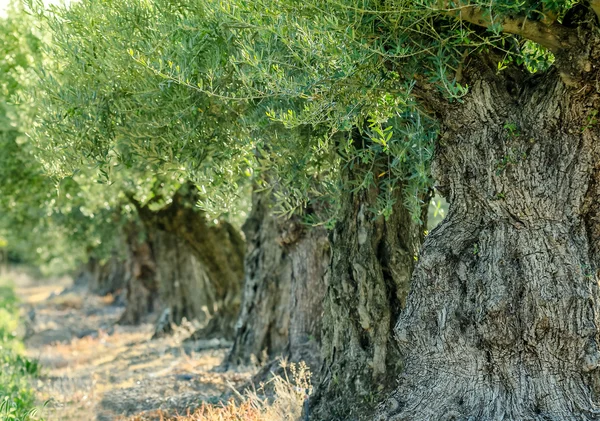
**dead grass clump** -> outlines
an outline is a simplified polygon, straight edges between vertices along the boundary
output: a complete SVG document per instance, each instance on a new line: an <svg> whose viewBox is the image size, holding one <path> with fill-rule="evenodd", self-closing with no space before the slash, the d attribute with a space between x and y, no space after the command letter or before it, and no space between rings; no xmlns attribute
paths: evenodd
<svg viewBox="0 0 600 421"><path fill-rule="evenodd" d="M68 294L54 296L48 300L48 304L49 304L60 310L67 310L71 309L78 310L83 307L83 298L79 295L72 293L66 293Z"/></svg>
<svg viewBox="0 0 600 421"><path fill-rule="evenodd" d="M281 364L284 375L274 375L269 382L274 391L274 396L265 396L266 384L261 384L259 388L254 390L249 390L243 395L236 392L238 399L232 399L225 404L214 405L204 403L196 410L185 415L171 415L160 411L134 416L127 421L148 421L152 420L169 421L296 421L300 419L304 403L312 391L311 378L311 372L305 363L289 364L284 360Z"/></svg>

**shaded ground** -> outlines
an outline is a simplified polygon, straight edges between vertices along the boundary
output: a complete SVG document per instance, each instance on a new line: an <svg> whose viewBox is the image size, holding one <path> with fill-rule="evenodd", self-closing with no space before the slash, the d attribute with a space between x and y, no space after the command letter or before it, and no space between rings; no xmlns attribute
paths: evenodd
<svg viewBox="0 0 600 421"><path fill-rule="evenodd" d="M48 421L88 420L109 421L136 414L149 414L158 409L182 413L199 406L203 402L217 403L223 393L248 381L252 372L221 372L218 368L226 352L227 344L219 340L184 343L183 339L190 333L184 328L169 337L150 341L154 327L148 324L134 327L115 325L123 309L110 297L100 298L75 291L60 294L68 284L66 280L40 285L19 279L17 291L23 302L27 351L29 356L40 360L44 372L36 385L40 401L49 401L43 413Z"/></svg>

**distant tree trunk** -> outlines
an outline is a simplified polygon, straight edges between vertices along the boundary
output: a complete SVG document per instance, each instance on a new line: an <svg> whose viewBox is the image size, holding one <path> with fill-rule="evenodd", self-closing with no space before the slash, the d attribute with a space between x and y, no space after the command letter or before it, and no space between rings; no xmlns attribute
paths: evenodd
<svg viewBox="0 0 600 421"><path fill-rule="evenodd" d="M75 280L75 285L85 286L90 293L102 296L115 293L124 288L127 283L126 262L115 250L110 257L104 260L91 256L81 269Z"/></svg>
<svg viewBox="0 0 600 421"><path fill-rule="evenodd" d="M150 243L147 238L142 240L140 233L140 228L135 224L131 224L127 229L126 237L127 251L126 268L127 266L127 301L125 310L120 319L120 324L139 324L148 316L160 308L160 300L159 296L156 263Z"/></svg>
<svg viewBox="0 0 600 421"><path fill-rule="evenodd" d="M393 339L393 325L404 306L416 257L423 238L424 226L413 220L404 206L401 188L395 192L396 203L392 214L387 220L372 213L379 193L377 186L367 190L343 192L339 217L332 238L332 259L325 300L323 322L323 364L320 381L310 402L312 420L354 420L365 414L372 414L381 394L392 389L400 372L401 364L398 348ZM347 177L354 176L348 170ZM427 212L422 212L424 220Z"/></svg>
<svg viewBox="0 0 600 421"><path fill-rule="evenodd" d="M233 347L226 360L227 364L245 364L255 358L260 362L265 363L280 355L295 361L305 360L311 366L318 366L321 329L322 301L325 286L323 278L329 263L329 245L326 231L321 228L309 228L302 225L296 218L288 219L278 218L271 213L272 198L270 194L254 192L252 211L244 226L247 244L245 263L246 268L242 308L238 319Z"/></svg>
<svg viewBox="0 0 600 421"><path fill-rule="evenodd" d="M139 207L138 209L147 231L155 262L160 300L168 312L169 323L179 324L184 318L209 323L204 330L196 335L207 337L217 336L231 339L241 299L241 284L243 276L243 261L244 243L242 237L230 224L223 222L210 226L204 214L196 208L197 192L192 186L184 186L174 196L171 203L159 211L153 212L147 207Z"/></svg>
<svg viewBox="0 0 600 421"><path fill-rule="evenodd" d="M399 387L381 411L380 420L408 421L451 420L512 420L567 421L599 419L600 377L600 297L598 283L600 232L600 126L591 119L600 107L597 63L589 81L574 88L567 87L555 69L536 77L510 70L498 74L494 65L472 64L466 74L471 91L461 104L449 104L441 111L444 124L436 159L437 177L451 206L446 219L427 237L413 279L409 302L396 327L396 336L406 357Z"/></svg>
<svg viewBox="0 0 600 421"><path fill-rule="evenodd" d="M78 268L76 274L74 278L74 285L78 287L83 287L87 288L93 282L93 278L96 274L97 258L90 256L87 261Z"/></svg>
<svg viewBox="0 0 600 421"><path fill-rule="evenodd" d="M124 288L126 285L126 269L125 261L119 257L117 253L112 253L110 257L105 261L96 261L96 272L89 285L89 290L99 295L113 294Z"/></svg>
<svg viewBox="0 0 600 421"><path fill-rule="evenodd" d="M90 293L101 295L114 294L124 290L126 295L126 304L125 309L119 321L122 324L138 324L146 320L149 315L159 308L159 302L156 266L150 243L144 238L145 234L144 229L137 223L131 222L125 226L120 238L122 243L112 252L110 257L105 261L92 256L81 269L75 280L75 285L87 288Z"/></svg>

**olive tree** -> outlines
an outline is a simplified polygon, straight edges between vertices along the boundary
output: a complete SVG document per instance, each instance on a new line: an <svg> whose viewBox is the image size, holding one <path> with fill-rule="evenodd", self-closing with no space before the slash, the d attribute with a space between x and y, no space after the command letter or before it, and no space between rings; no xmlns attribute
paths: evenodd
<svg viewBox="0 0 600 421"><path fill-rule="evenodd" d="M132 60L129 50L150 46L149 34L154 34L162 16L177 13L176 5L164 4L155 6L141 2L81 2L67 7L53 7L47 10L41 5L29 5L49 29L52 39L47 45L46 56L53 58L41 68L37 93L38 113L35 129L31 132L46 172L60 178L69 178L90 167L100 174L100 181L111 186L121 199L121 206L132 208L139 225L126 229L123 235L131 245L128 255L139 261L130 271L128 291L129 303L139 303L140 311L130 305L123 317L123 321L138 322L144 308L162 306L169 322L180 323L184 318L205 321L222 319L215 328L223 335L230 335L239 307L243 266L243 239L232 225L219 218L242 192L236 181L247 179L249 146L235 126L236 109L228 109L221 103L207 100L147 71ZM216 185L222 186L218 194L209 194ZM143 242L133 240L138 236L141 227ZM221 146L227 141L236 146L228 148ZM160 304L147 304L156 297ZM151 48L161 49L160 45L151 44ZM220 45L210 44L216 52Z"/></svg>
<svg viewBox="0 0 600 421"><path fill-rule="evenodd" d="M598 312L596 203L598 148L599 2L395 1L222 2L214 13L231 28L239 53L233 59L242 88L234 96L258 97L270 102L270 117L289 127L326 125L332 136L313 140L314 149L333 148L341 155L342 199L333 236L331 273L325 302L324 371L313 404L315 416L325 419L355 419L378 397L378 389L398 388L378 413L382 420L479 419L593 419L597 418ZM418 218L429 181L429 161L437 187L451 205L447 218L426 238L409 284L410 264L392 265L413 254L422 230L410 228L411 219L400 216L409 209L414 221ZM294 154L297 145L289 141L287 150ZM212 89L213 95L224 95L226 90ZM334 134L347 133L344 143Z"/></svg>

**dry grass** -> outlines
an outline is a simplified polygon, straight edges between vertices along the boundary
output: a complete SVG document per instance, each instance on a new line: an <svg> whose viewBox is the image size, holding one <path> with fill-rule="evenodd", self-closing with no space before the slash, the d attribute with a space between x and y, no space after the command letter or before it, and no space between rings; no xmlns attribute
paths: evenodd
<svg viewBox="0 0 600 421"><path fill-rule="evenodd" d="M148 334L146 331L136 332L117 332L111 335L99 329L97 338L88 336L80 339L75 338L69 343L58 343L46 346L32 355L38 355L38 359L47 367L51 369L59 368L63 368L61 361L67 361L71 371L83 365L90 365L99 366L106 362L116 358L119 354L127 352L133 343L140 343L148 340ZM57 365L53 364L53 360L60 363Z"/></svg>
<svg viewBox="0 0 600 421"><path fill-rule="evenodd" d="M47 421L113 421L118 420L147 421L295 421L300 418L307 391L310 387L310 373L304 364L286 364L271 381L222 404L224 395L248 383L255 371L252 367L223 372L219 367L227 351L223 347L202 342L183 343L189 332L183 330L165 338L151 340L153 325L121 326L115 324L120 315L121 307L111 305L114 297L101 298L88 295L79 295L77 291L59 294L63 285L34 282L25 277L18 289L25 305L22 312L27 315L32 311L31 326L34 336L48 331L61 330L71 334L70 340L61 343L28 345L27 354L40 360L42 374L32 385L40 402L49 401L42 414Z"/></svg>
<svg viewBox="0 0 600 421"><path fill-rule="evenodd" d="M116 361L120 355L129 351L132 343L144 343L148 338L148 332L123 332L119 331L110 336L106 333L100 330L97 337L74 338L70 343L48 345L38 350L32 351L32 355L37 355L44 368L45 375L40 380L38 386L38 398L42 401L49 400L49 404L44 411L45 418L50 421L81 421L94 419L93 413L104 392L118 385L111 384L109 379L113 371L126 370L125 363ZM129 379L123 379L123 383Z"/></svg>
<svg viewBox="0 0 600 421"><path fill-rule="evenodd" d="M12 280L16 287L17 292L20 297L22 302L26 304L36 304L44 301L52 294L58 294L65 288L72 285L72 278L68 276L48 278L43 277L38 273L26 267L15 266L10 268L2 273L4 277Z"/></svg>
<svg viewBox="0 0 600 421"><path fill-rule="evenodd" d="M66 310L73 309L78 310L83 307L83 297L80 295L72 293L67 293L67 294L55 296L47 300L47 304L59 310Z"/></svg>
<svg viewBox="0 0 600 421"><path fill-rule="evenodd" d="M267 385L262 383L257 390L249 390L243 395L237 394L237 399L232 399L226 404L214 405L204 404L194 412L183 415L171 415L162 411L157 411L128 418L127 421L153 421L157 420L164 421L296 421L300 419L304 403L311 391L311 372L304 363L292 364L282 361L283 375L275 375L269 382L274 391L274 397L266 397L263 393Z"/></svg>

